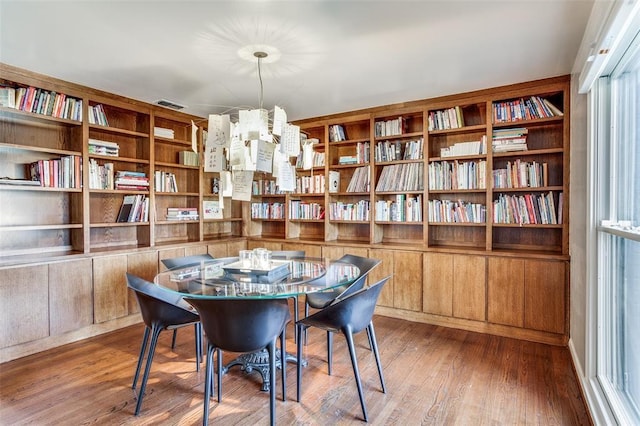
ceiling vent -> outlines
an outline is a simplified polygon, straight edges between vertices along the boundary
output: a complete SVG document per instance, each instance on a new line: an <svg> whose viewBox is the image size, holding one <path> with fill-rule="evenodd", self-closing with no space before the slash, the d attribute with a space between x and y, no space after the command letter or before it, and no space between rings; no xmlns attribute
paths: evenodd
<svg viewBox="0 0 640 426"><path fill-rule="evenodd" d="M170 108L176 110L180 110L185 108L185 106L183 105L178 104L168 100L163 99L156 101L156 105L157 104L164 107Z"/></svg>

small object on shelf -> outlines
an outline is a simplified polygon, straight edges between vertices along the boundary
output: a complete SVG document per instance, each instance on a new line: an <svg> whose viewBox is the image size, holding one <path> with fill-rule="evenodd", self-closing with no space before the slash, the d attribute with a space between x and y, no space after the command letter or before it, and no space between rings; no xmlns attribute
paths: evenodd
<svg viewBox="0 0 640 426"><path fill-rule="evenodd" d="M35 186L39 186L41 185L40 181L34 180L22 179L3 177L4 178L0 178L0 184L7 185L18 185Z"/></svg>
<svg viewBox="0 0 640 426"><path fill-rule="evenodd" d="M157 126L155 127L154 128L154 136L159 137L161 137L169 139L174 139L174 130L172 129L159 127Z"/></svg>
<svg viewBox="0 0 640 426"><path fill-rule="evenodd" d="M180 164L190 166L199 166L199 157L198 153L191 151L180 151L178 154L178 160Z"/></svg>
<svg viewBox="0 0 640 426"><path fill-rule="evenodd" d="M220 207L219 201L203 200L203 219L223 219L223 211Z"/></svg>
<svg viewBox="0 0 640 426"><path fill-rule="evenodd" d="M89 105L88 110L88 119L90 124L96 124L104 126L109 127L108 121L104 108L100 103L96 105Z"/></svg>
<svg viewBox="0 0 640 426"><path fill-rule="evenodd" d="M198 208L189 208L185 207L183 208L167 208L167 212L166 217L167 220L182 221L197 220L199 219Z"/></svg>
<svg viewBox="0 0 640 426"><path fill-rule="evenodd" d="M103 155L108 156L119 157L119 152L120 146L116 143L112 142L89 138L88 140L89 152L91 154Z"/></svg>

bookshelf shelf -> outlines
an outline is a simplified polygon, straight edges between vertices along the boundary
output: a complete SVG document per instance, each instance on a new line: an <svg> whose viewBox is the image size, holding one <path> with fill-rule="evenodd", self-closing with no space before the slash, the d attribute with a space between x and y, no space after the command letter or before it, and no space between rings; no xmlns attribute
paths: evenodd
<svg viewBox="0 0 640 426"><path fill-rule="evenodd" d="M45 187L26 185L10 185L0 184L0 189L3 191L12 191L21 192L25 191L32 192L38 192L61 193L81 193L83 189L77 188L63 188L49 187Z"/></svg>
<svg viewBox="0 0 640 426"><path fill-rule="evenodd" d="M92 228L114 228L127 227L146 226L150 226L150 222L110 222L108 223L91 223L90 226Z"/></svg>
<svg viewBox="0 0 640 426"><path fill-rule="evenodd" d="M541 155L556 154L563 154L564 150L561 148L551 148L547 149L539 149L531 150L516 152L501 152L493 153L493 158L508 157L521 157Z"/></svg>
<svg viewBox="0 0 640 426"><path fill-rule="evenodd" d="M23 119L34 126L43 125L56 125L77 126L81 126L82 122L81 121L62 118L29 112L7 107L0 106L0 121L5 121L9 119L13 121Z"/></svg>
<svg viewBox="0 0 640 426"><path fill-rule="evenodd" d="M95 124L89 124L88 126L90 131L95 133L102 134L111 134L116 135L133 137L140 138L148 138L150 133L147 133L114 127L106 126Z"/></svg>
<svg viewBox="0 0 640 426"><path fill-rule="evenodd" d="M458 128L449 129L435 130L430 130L428 135L450 135L462 133L479 132L477 131L485 132L487 127L484 123L479 125L475 125L465 126Z"/></svg>

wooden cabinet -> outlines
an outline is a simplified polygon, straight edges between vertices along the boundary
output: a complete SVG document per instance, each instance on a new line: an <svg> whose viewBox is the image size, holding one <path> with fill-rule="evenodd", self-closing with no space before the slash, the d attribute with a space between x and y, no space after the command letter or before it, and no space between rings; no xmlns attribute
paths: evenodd
<svg viewBox="0 0 640 426"><path fill-rule="evenodd" d="M50 335L54 336L93 325L93 296L92 263L90 259L81 259L52 263L48 267L48 293L50 320Z"/></svg>
<svg viewBox="0 0 640 426"><path fill-rule="evenodd" d="M129 312L128 290L125 275L127 271L127 255L121 255L96 257L93 259L94 313L94 323L100 323L126 316Z"/></svg>
<svg viewBox="0 0 640 426"><path fill-rule="evenodd" d="M399 309L413 311L422 311L423 285L423 261L421 252L415 252L395 250L373 249L370 252L370 257L376 258L382 260L381 264L371 271L369 278L369 283L374 283L387 276L393 275L383 290L379 300L380 306L387 306Z"/></svg>

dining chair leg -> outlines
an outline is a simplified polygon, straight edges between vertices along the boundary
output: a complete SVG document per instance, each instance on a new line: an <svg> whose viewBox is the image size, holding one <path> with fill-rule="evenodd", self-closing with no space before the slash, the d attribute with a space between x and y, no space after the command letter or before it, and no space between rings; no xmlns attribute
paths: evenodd
<svg viewBox="0 0 640 426"><path fill-rule="evenodd" d="M202 331L200 322L199 323L194 324L195 341L196 361L196 371L199 372L200 370L200 365L202 361Z"/></svg>
<svg viewBox="0 0 640 426"><path fill-rule="evenodd" d="M298 296L293 296L290 298L294 301L293 302L294 324L298 322L299 318L298 301ZM297 342L299 335L298 337L298 332L297 327L294 326L294 342Z"/></svg>
<svg viewBox="0 0 640 426"><path fill-rule="evenodd" d="M302 338L297 341L297 358L296 362L297 382L297 402L300 402L301 396L302 367L302 358L303 342ZM300 335L302 333L306 333L306 328L301 324L297 326Z"/></svg>
<svg viewBox="0 0 640 426"><path fill-rule="evenodd" d="M217 383L218 387L217 392L217 399L219 404L221 402L222 388L222 378L223 372L222 374L223 367L222 363L223 361L222 350L218 348L216 351L217 355Z"/></svg>
<svg viewBox="0 0 640 426"><path fill-rule="evenodd" d="M171 348L173 350L175 349L177 336L177 329L174 329L173 332Z"/></svg>
<svg viewBox="0 0 640 426"><path fill-rule="evenodd" d="M280 347L280 352L282 384L282 400L286 402L286 370L287 366L286 349L286 338L285 334L286 326L282 331L280 337L281 344ZM272 382L271 386L275 386L275 382Z"/></svg>
<svg viewBox="0 0 640 426"><path fill-rule="evenodd" d="M373 348L373 344L372 340L371 333L368 327L366 329L369 346L369 349L372 350Z"/></svg>
<svg viewBox="0 0 640 426"><path fill-rule="evenodd" d="M331 331L327 331L327 347L328 369L328 375L332 375L332 365L333 343L333 334Z"/></svg>
<svg viewBox="0 0 640 426"><path fill-rule="evenodd" d="M361 381L358 366L352 332L349 328L343 331L346 338L349 350L350 355L355 378L359 396L360 401L363 413L364 421L367 422L368 418L364 399Z"/></svg>
<svg viewBox="0 0 640 426"><path fill-rule="evenodd" d="M205 383L203 409L203 425L208 425L209 415L209 407L211 395L213 391L213 353L215 348L211 345L208 345L206 357L205 372Z"/></svg>
<svg viewBox="0 0 640 426"><path fill-rule="evenodd" d="M138 395L138 399L135 411L135 415L139 414L145 392L146 386L152 363L159 335L163 328L153 326L151 332L151 339L145 369L142 380L140 388Z"/></svg>
<svg viewBox="0 0 640 426"><path fill-rule="evenodd" d="M371 340L371 347L374 353L378 371L383 393L386 393L386 388L382 369L377 342L374 329L373 322L370 323L367 328L368 334Z"/></svg>
<svg viewBox="0 0 640 426"><path fill-rule="evenodd" d="M305 307L304 311L305 315L305 318L309 316L309 305L308 305L305 300ZM304 344L305 346L308 344L307 333L307 328L304 328Z"/></svg>
<svg viewBox="0 0 640 426"><path fill-rule="evenodd" d="M276 358L275 353L276 339L274 339L268 346L270 369L269 367L270 381L270 425L273 426L275 425L275 416L276 384Z"/></svg>
<svg viewBox="0 0 640 426"><path fill-rule="evenodd" d="M149 328L145 326L141 347L139 356L136 369L132 386L132 389L135 390L136 388L139 375L142 364L145 357L146 350L148 342L150 332Z"/></svg>

